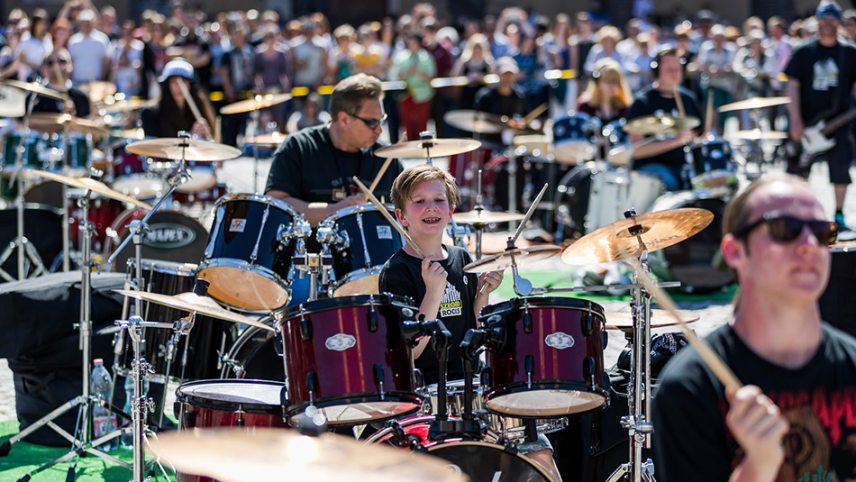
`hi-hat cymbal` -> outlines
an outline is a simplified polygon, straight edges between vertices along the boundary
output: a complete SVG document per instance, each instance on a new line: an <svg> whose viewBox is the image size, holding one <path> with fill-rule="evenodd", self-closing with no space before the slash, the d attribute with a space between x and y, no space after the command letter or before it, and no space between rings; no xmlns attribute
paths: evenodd
<svg viewBox="0 0 856 482"><path fill-rule="evenodd" d="M244 144L257 145L268 147L277 147L287 138L288 134L277 132L259 135L251 137L247 137L243 139Z"/></svg>
<svg viewBox="0 0 856 482"><path fill-rule="evenodd" d="M173 296L150 292L131 290L115 290L116 292L125 296L150 302L188 312L193 312L227 321L255 326L267 330L274 331L271 327L246 316L226 310L216 303L213 298L198 295L193 292L181 293ZM171 322L176 320L146 320L150 321L156 321Z"/></svg>
<svg viewBox="0 0 856 482"><path fill-rule="evenodd" d="M106 105L102 107L103 112L107 114L130 112L137 110L155 107L158 102L154 99L131 99L129 100L122 100Z"/></svg>
<svg viewBox="0 0 856 482"><path fill-rule="evenodd" d="M493 223L512 222L521 220L525 217L522 213L506 212L495 212L484 210L474 210L474 211L455 213L452 217L455 223L467 225L485 225Z"/></svg>
<svg viewBox="0 0 856 482"><path fill-rule="evenodd" d="M450 469L447 461L377 444L366 444L341 435L325 433L316 437L301 435L298 431L284 428L213 428L163 433L149 442L154 453L172 464L180 472L207 476L226 482L248 482L282 480L341 482L370 480L376 482L396 482L405 480L416 482L465 482L467 478Z"/></svg>
<svg viewBox="0 0 856 482"><path fill-rule="evenodd" d="M454 155L472 151L477 149L481 146L481 142L470 139L428 139L422 140L403 142L380 148L374 151L375 156L386 158L415 158L442 157Z"/></svg>
<svg viewBox="0 0 856 482"><path fill-rule="evenodd" d="M38 95L39 96L48 97L59 101L69 100L68 95L53 89L44 86L37 82L24 82L16 80L5 80L4 83L9 86Z"/></svg>
<svg viewBox="0 0 856 482"><path fill-rule="evenodd" d="M92 191L93 192L121 202L129 203L144 209L150 210L153 207L148 204L123 194L112 189L105 184L101 182L88 177L84 177L76 178L41 170L24 169L22 174L28 177L42 177L73 187Z"/></svg>
<svg viewBox="0 0 856 482"><path fill-rule="evenodd" d="M762 131L758 129L754 129L752 130L743 130L734 132L731 137L738 140L758 141L771 140L784 140L788 138L788 133L777 131Z"/></svg>
<svg viewBox="0 0 856 482"><path fill-rule="evenodd" d="M264 95L257 95L250 99L236 102L225 106L220 109L220 114L227 115L245 113L273 106L287 101L292 98L291 94L266 94Z"/></svg>
<svg viewBox="0 0 856 482"><path fill-rule="evenodd" d="M511 267L512 263L516 263L518 267L524 266L553 257L562 251L561 246L549 245L539 245L525 248L515 248L511 250L506 250L497 254L483 257L482 259L469 264L464 267L464 272L474 273L478 273L490 271L503 270Z"/></svg>
<svg viewBox="0 0 856 482"><path fill-rule="evenodd" d="M668 115L652 115L628 120L622 129L629 134L648 135L656 135L674 133L686 129L694 129L700 125L700 119L693 117L687 117L681 118Z"/></svg>
<svg viewBox="0 0 856 482"><path fill-rule="evenodd" d="M81 91L87 94L89 100L95 103L99 103L108 97L114 95L117 91L117 87L114 83L105 81L93 81L84 84L79 87Z"/></svg>
<svg viewBox="0 0 856 482"><path fill-rule="evenodd" d="M217 161L233 159L241 155L241 151L233 147L212 142L182 138L161 138L157 139L146 140L128 144L125 149L129 152L150 157L178 160L183 159L187 161Z"/></svg>
<svg viewBox="0 0 856 482"><path fill-rule="evenodd" d="M77 117L63 113L34 113L29 118L29 127L34 130L46 133L57 133L67 129L72 132L96 135L106 135L110 132L108 127L101 122Z"/></svg>
<svg viewBox="0 0 856 482"><path fill-rule="evenodd" d="M637 257L644 247L650 253L678 243L698 233L713 221L713 213L705 209L691 208L680 208L670 210L647 213L628 219L623 219L602 227L582 237L566 248L562 254L562 260L569 265L584 265L603 262L610 262L632 256ZM644 246L640 245L640 239Z"/></svg>
<svg viewBox="0 0 856 482"><path fill-rule="evenodd" d="M739 110L753 109L757 109L781 105L785 105L791 102L790 101L789 97L783 96L778 97L756 97L724 105L717 110L721 113Z"/></svg>
<svg viewBox="0 0 856 482"><path fill-rule="evenodd" d="M622 310L620 311L605 311L604 316L606 321L604 326L608 329L623 330L632 330L634 326L630 310ZM650 326L653 328L672 326L678 324L667 310L655 309L651 309L651 315ZM682 321L686 323L691 323L697 321L700 317L696 312L679 310L677 313Z"/></svg>
<svg viewBox="0 0 856 482"><path fill-rule="evenodd" d="M473 110L457 110L448 112L444 116L445 122L458 129L479 134L496 134L501 132L505 128L505 124L499 115Z"/></svg>

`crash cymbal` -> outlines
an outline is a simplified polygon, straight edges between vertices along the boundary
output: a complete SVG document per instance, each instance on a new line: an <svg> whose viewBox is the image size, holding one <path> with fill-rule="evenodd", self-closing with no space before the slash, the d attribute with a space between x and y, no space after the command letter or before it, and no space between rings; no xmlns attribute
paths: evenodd
<svg viewBox="0 0 856 482"><path fill-rule="evenodd" d="M700 124L700 119L693 117L687 117L683 118L666 115L652 115L628 120L622 129L629 134L648 135L654 135L675 133L681 130L697 128Z"/></svg>
<svg viewBox="0 0 856 482"><path fill-rule="evenodd" d="M525 217L522 213L506 212L495 212L484 210L474 210L474 211L455 213L452 217L456 224L473 225L485 225L495 223L521 221Z"/></svg>
<svg viewBox="0 0 856 482"><path fill-rule="evenodd" d="M757 109L781 105L785 105L791 102L789 98L790 97L783 96L779 97L756 97L745 100L732 103L721 106L718 110L721 113L739 110L753 109Z"/></svg>
<svg viewBox="0 0 856 482"><path fill-rule="evenodd" d="M341 435L325 433L316 437L301 435L298 431L284 428L255 428L251 429L233 428L196 429L159 434L149 442L153 453L166 460L182 473L205 475L226 482L247 482L285 480L336 482L362 481L387 482L409 481L420 482L463 482L469 479L449 469L449 461L377 444L366 444ZM253 399L248 397L247 404L254 403Z"/></svg>
<svg viewBox="0 0 856 482"><path fill-rule="evenodd" d="M87 94L90 101L95 103L99 103L103 101L108 97L114 95L117 91L117 87L114 83L105 81L93 81L80 85L80 90Z"/></svg>
<svg viewBox="0 0 856 482"><path fill-rule="evenodd" d="M145 156L166 159L193 161L217 161L233 159L241 155L241 151L233 147L212 142L183 138L159 138L131 143L126 146L126 151Z"/></svg>
<svg viewBox="0 0 856 482"><path fill-rule="evenodd" d="M132 111L156 107L158 102L156 99L131 99L129 100L120 100L102 107L103 112L107 114L131 112Z"/></svg>
<svg viewBox="0 0 856 482"><path fill-rule="evenodd" d="M24 116L26 112L26 94L20 90L4 84L0 84L0 117L15 118Z"/></svg>
<svg viewBox="0 0 856 482"><path fill-rule="evenodd" d="M469 132L480 134L496 134L501 132L505 127L500 116L490 113L472 110L457 110L448 112L444 116L445 122L458 129Z"/></svg>
<svg viewBox="0 0 856 482"><path fill-rule="evenodd" d="M252 144L268 147L277 147L287 138L288 134L277 132L259 135L251 137L247 137L242 140L246 144L254 145Z"/></svg>
<svg viewBox="0 0 856 482"><path fill-rule="evenodd" d="M37 82L24 82L16 80L5 80L4 83L9 86L41 96L63 101L70 99L67 94L58 91L44 86Z"/></svg>
<svg viewBox="0 0 856 482"><path fill-rule="evenodd" d="M132 129L127 129L116 131L111 131L111 136L118 138L130 140L141 140L145 139L145 131L141 128L134 128Z"/></svg>
<svg viewBox="0 0 856 482"><path fill-rule="evenodd" d="M96 135L105 135L109 134L109 128L101 122L77 117L68 114L60 113L34 113L29 118L29 128L45 133L56 133L64 131L66 129L71 132Z"/></svg>
<svg viewBox="0 0 856 482"><path fill-rule="evenodd" d="M427 139L414 141L402 142L393 145L380 148L374 151L375 156L386 158L415 158L442 157L454 155L472 151L477 149L481 146L481 142L470 139Z"/></svg>
<svg viewBox="0 0 856 482"><path fill-rule="evenodd" d="M274 331L271 327L246 316L226 310L216 303L213 298L198 295L193 292L187 292L174 295L170 295L132 290L114 290L120 294L132 298L150 302L188 312L193 312L227 321L255 326L267 330ZM172 322L176 320L146 320L153 321Z"/></svg>
<svg viewBox="0 0 856 482"><path fill-rule="evenodd" d="M605 324L606 329L623 330L632 330L634 326L630 311L628 310L622 310L620 311L605 311L604 316L606 321ZM677 324L674 319L667 310L656 309L652 309L650 324L651 328L657 328L671 326ZM696 312L679 310L677 313L683 322L688 323L697 321L700 317Z"/></svg>
<svg viewBox="0 0 856 482"><path fill-rule="evenodd" d="M743 130L734 132L731 136L732 138L740 140L756 141L773 140L784 140L788 138L788 133L777 131L762 131L758 129L754 129L752 130Z"/></svg>
<svg viewBox="0 0 856 482"><path fill-rule="evenodd" d="M562 260L569 265L585 265L604 262L611 262L631 256L637 257L643 248L640 244L639 237L649 253L678 243L698 233L713 221L713 213L705 209L691 208L681 208L643 214L629 219L623 219L602 227L582 237L566 248L562 254ZM630 232L639 230L635 235Z"/></svg>
<svg viewBox="0 0 856 482"><path fill-rule="evenodd" d="M76 178L41 170L24 169L22 174L28 177L40 177L62 183L68 186L92 191L93 192L121 202L129 203L144 209L150 210L151 206L148 204L125 195L112 189L105 184L101 182L88 177L84 177Z"/></svg>
<svg viewBox="0 0 856 482"><path fill-rule="evenodd" d="M273 106L287 101L292 98L291 94L267 94L263 95L257 95L250 99L233 103L225 106L220 109L220 114L227 115L236 114L249 112Z"/></svg>
<svg viewBox="0 0 856 482"><path fill-rule="evenodd" d="M561 246L549 245L539 245L525 248L515 248L511 250L506 250L495 255L487 256L464 267L465 272L476 273L506 269L512 267L512 260L516 263L518 267L524 266L553 257L562 251Z"/></svg>

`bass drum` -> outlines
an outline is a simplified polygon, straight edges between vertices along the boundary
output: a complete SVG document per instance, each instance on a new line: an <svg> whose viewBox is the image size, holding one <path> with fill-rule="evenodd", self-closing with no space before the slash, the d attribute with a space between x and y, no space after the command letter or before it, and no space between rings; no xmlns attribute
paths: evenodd
<svg viewBox="0 0 856 482"><path fill-rule="evenodd" d="M722 236L722 220L727 200L719 197L708 197L696 192L677 192L665 194L658 198L651 211L660 211L679 208L699 208L709 210L715 215L710 225L699 233L681 242L651 254L654 258L651 264L657 275L663 278L682 282L679 290L690 293L703 293L716 291L722 289L736 280L722 258L720 247Z"/></svg>
<svg viewBox="0 0 856 482"><path fill-rule="evenodd" d="M179 212L163 210L155 212L148 221L149 231L144 235L141 257L145 258L184 263L197 263L202 259L207 240L207 229L197 221ZM131 221L141 219L145 213L141 208L127 210L121 213L107 230L103 253L105 261L129 234L128 226ZM132 244L122 251L111 266L111 271L125 271L128 259L134 257L134 248Z"/></svg>
<svg viewBox="0 0 856 482"><path fill-rule="evenodd" d="M281 345L282 341L277 339L274 332L251 326L240 335L228 353L227 358L223 361L221 375L221 379L253 379L285 381L284 359L277 351L277 344Z"/></svg>

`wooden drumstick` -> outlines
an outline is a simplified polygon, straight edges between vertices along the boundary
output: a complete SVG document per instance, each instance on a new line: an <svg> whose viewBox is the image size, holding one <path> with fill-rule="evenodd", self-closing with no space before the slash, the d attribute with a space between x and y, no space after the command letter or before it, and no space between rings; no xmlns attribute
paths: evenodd
<svg viewBox="0 0 856 482"><path fill-rule="evenodd" d="M652 280L648 273L644 271L637 260L630 255L623 260L632 267L637 278L643 286L673 318L687 339L696 349L704 362L711 370L717 378L725 387L727 393L734 393L743 385L733 372L711 348L708 344L699 338L678 315L676 305L669 295Z"/></svg>
<svg viewBox="0 0 856 482"><path fill-rule="evenodd" d="M391 163L394 158L387 158L382 166L380 170L376 175L374 179L369 188L369 192L374 192L375 189Z"/></svg>
<svg viewBox="0 0 856 482"><path fill-rule="evenodd" d="M548 107L548 103L542 103L529 113L522 119L523 125L527 125L533 120L546 111Z"/></svg>
<svg viewBox="0 0 856 482"><path fill-rule="evenodd" d="M679 87L676 87L674 91L675 101L679 112L679 116L682 120L686 118L686 113L682 98L680 94Z"/></svg>
<svg viewBox="0 0 856 482"><path fill-rule="evenodd" d="M183 80L179 79L178 84L184 98L192 112L196 121L202 121L207 123L207 121L202 115L199 109L189 91Z"/></svg>
<svg viewBox="0 0 856 482"><path fill-rule="evenodd" d="M390 215L387 209L357 177L353 176L353 180L371 203L375 205L378 210L405 239L408 245L417 253L418 257L425 259L425 254L413 240L404 228L400 226L398 222Z"/></svg>

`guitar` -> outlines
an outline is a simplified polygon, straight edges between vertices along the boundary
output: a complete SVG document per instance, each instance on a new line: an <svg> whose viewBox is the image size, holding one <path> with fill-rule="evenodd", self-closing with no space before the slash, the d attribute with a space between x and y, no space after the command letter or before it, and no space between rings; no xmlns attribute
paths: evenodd
<svg viewBox="0 0 856 482"><path fill-rule="evenodd" d="M826 120L821 120L810 126L805 128L801 140L802 147L804 156L812 156L829 150L837 144L832 138L837 131L856 117L856 107L848 111L837 116L827 122Z"/></svg>

